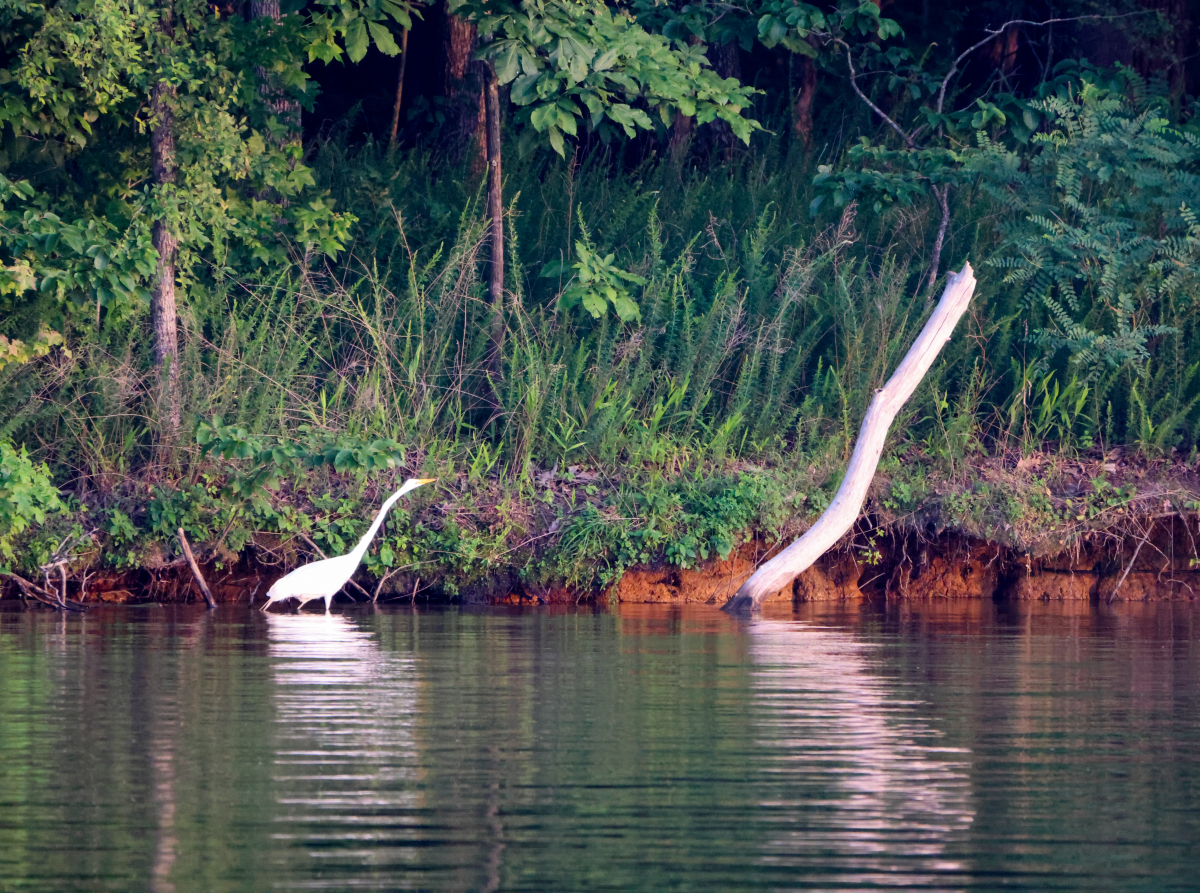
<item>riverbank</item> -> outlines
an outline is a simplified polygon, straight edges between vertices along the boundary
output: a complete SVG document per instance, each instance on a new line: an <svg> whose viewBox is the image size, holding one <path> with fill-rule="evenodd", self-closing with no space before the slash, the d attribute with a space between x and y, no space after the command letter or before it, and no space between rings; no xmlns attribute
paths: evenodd
<svg viewBox="0 0 1200 893"><path fill-rule="evenodd" d="M840 463L833 458L798 469L787 463L730 462L673 469L627 469L624 477L583 466L531 470L517 479L471 473L428 456L418 465L371 477L324 471L239 503L210 475L204 483L124 482L107 492L79 495L21 538L16 572L41 583L40 556L58 590L65 572L67 597L83 602L189 601L200 597L175 532L183 527L218 602L259 601L275 577L308 560L349 550L390 488L409 474L439 477L395 510L357 575L356 599L532 603L604 601L722 604L772 550L801 534L823 510L840 480ZM798 602L871 597L1090 600L1194 597L1199 590L1200 478L1193 463L1095 451L1069 457L1038 454L981 459L955 466L913 454L886 457L855 530L777 599ZM69 543L66 561L46 566L64 541ZM18 585L7 577L4 595L18 596Z"/></svg>

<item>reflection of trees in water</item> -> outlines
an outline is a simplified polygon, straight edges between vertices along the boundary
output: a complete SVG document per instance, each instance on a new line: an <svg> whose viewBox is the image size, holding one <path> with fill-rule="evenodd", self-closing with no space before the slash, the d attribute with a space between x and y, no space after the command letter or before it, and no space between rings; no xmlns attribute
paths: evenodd
<svg viewBox="0 0 1200 893"><path fill-rule="evenodd" d="M416 662L408 656L382 652L372 637L343 616L331 615L270 615L269 640L277 729L273 774L279 807L275 839L305 847L308 858L324 859L329 868L401 867L412 859L415 851L403 845L406 840L417 841L415 811L422 805L415 783L418 776L415 725L417 690ZM312 871L312 863L298 866L305 875Z"/></svg>
<svg viewBox="0 0 1200 893"><path fill-rule="evenodd" d="M764 862L804 870L806 885L827 877L832 884L937 885L941 876L960 873L967 867L946 855L947 843L961 839L974 819L966 762L947 757L948 750L932 741L939 734L916 711L917 706L873 667L868 647L843 632L788 623L760 622L750 628L757 725L764 756L760 764L776 794L760 803L775 828L764 848Z"/></svg>

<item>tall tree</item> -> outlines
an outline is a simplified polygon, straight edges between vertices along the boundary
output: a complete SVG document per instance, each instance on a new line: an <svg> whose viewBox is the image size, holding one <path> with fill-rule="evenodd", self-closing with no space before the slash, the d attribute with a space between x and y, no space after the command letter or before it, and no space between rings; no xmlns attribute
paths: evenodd
<svg viewBox="0 0 1200 893"><path fill-rule="evenodd" d="M453 13L478 26L481 44L478 54L487 62L496 87L510 85L509 98L517 108L515 119L521 131L518 143L527 150L543 140L564 157L566 142L589 130L605 141L656 128L651 113L669 127L675 114L694 115L699 124L718 119L727 121L741 140L748 141L757 124L742 116L753 91L715 74L699 47L674 48L667 38L647 32L633 17L595 0L577 3L531 0L498 3L487 0L451 0ZM493 331L503 330L504 297L502 192L500 186L501 158L497 91L494 139L489 139L488 157L495 160L489 198L490 239L492 246L489 296L493 310Z"/></svg>
<svg viewBox="0 0 1200 893"><path fill-rule="evenodd" d="M173 441L181 421L181 406L176 295L176 258L178 240L165 213L160 213L152 226L152 243L158 255L157 268L151 288L150 314L155 356L162 382L161 398L165 404L165 435ZM177 96L171 65L174 36L174 0L160 0L157 30L163 41L158 53L159 69L151 90L150 103L152 176L160 198L160 207L170 205L170 195L176 184L175 101Z"/></svg>
<svg viewBox="0 0 1200 893"><path fill-rule="evenodd" d="M368 32L380 45L391 41L389 32L370 16L398 15L399 5L372 11L371 2L275 21L265 5L256 21L224 15L203 0L37 0L0 4L0 16L11 46L0 81L0 124L8 140L39 145L40 160L8 166L0 185L0 290L4 308L39 303L39 315L67 336L72 328L134 320L149 303L153 354L162 373L160 430L165 441L173 440L182 422L178 313L182 285L208 265L223 266L235 255L250 266L287 259L289 238L304 250L337 251L347 234L351 219L333 212L330 201L310 193L299 207L280 209L315 184L296 144L281 139L275 111L298 108L307 80L297 61L307 52L310 58L336 58L344 50L365 55ZM106 203L95 202L95 183L111 183ZM268 96L261 89L266 71L274 78ZM266 193L281 203L259 200Z"/></svg>
<svg viewBox="0 0 1200 893"><path fill-rule="evenodd" d="M301 127L300 104L290 92L283 78L263 65L256 65L254 69L265 107L275 116L278 129L276 140L280 145L299 140ZM249 20L266 26L266 41L272 41L275 29L281 22L282 14L279 0L249 0L246 6L246 13ZM299 59L293 59L291 66L298 67ZM288 63L284 60L280 60L283 65Z"/></svg>

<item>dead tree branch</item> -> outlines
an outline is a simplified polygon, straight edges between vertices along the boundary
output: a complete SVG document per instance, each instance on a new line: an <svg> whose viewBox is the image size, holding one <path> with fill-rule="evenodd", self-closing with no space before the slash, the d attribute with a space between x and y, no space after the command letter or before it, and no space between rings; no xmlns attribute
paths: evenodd
<svg viewBox="0 0 1200 893"><path fill-rule="evenodd" d="M182 526L177 532L186 560L206 602L207 607L211 609L216 607L216 602L202 574L191 549Z"/></svg>

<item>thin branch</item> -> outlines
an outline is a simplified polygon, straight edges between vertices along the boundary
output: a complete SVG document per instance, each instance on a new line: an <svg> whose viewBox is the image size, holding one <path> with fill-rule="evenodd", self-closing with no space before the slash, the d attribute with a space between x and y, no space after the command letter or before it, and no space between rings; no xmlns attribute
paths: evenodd
<svg viewBox="0 0 1200 893"><path fill-rule="evenodd" d="M940 189L935 185L931 185L931 189L941 208L942 215L935 241L932 255L930 272L926 288L927 293L926 305L930 304L930 296L938 277L941 254L950 218L950 213L948 201L949 189L949 184L945 183Z"/></svg>
<svg viewBox="0 0 1200 893"><path fill-rule="evenodd" d="M1108 598L1106 603L1111 604L1117 596L1119 590L1135 564L1141 549L1148 541L1150 536L1150 529L1147 527L1147 531L1138 544L1129 563Z"/></svg>
<svg viewBox="0 0 1200 893"><path fill-rule="evenodd" d="M375 590L371 598L372 603L377 603L383 587L390 578L401 570L401 568L397 568L386 572L385 572L376 585Z"/></svg>
<svg viewBox="0 0 1200 893"><path fill-rule="evenodd" d="M986 29L988 36L979 41L964 51L955 58L949 71L943 80L938 92L937 113L942 114L945 95L949 82L957 71L960 63L973 52L1002 34L1007 28L1018 25L1026 25L1032 27L1048 26L1056 23L1075 22L1092 19L1114 19L1151 12L1153 10L1145 10L1116 16L1110 16L1095 14L1074 17L1056 18L1036 22L1029 20L1011 20L1002 24L997 30Z"/></svg>
<svg viewBox="0 0 1200 893"><path fill-rule="evenodd" d="M0 576L8 577L14 581L26 596L57 610L64 610L83 613L88 607L69 600L60 602L56 593L50 592L14 573L6 571L0 571Z"/></svg>
<svg viewBox="0 0 1200 893"><path fill-rule="evenodd" d="M849 45L838 37L833 39L845 49L850 81L852 87L856 93L866 104L898 133L910 149L917 149L913 139L888 115L867 97L857 84L857 74L854 68L851 51Z"/></svg>

